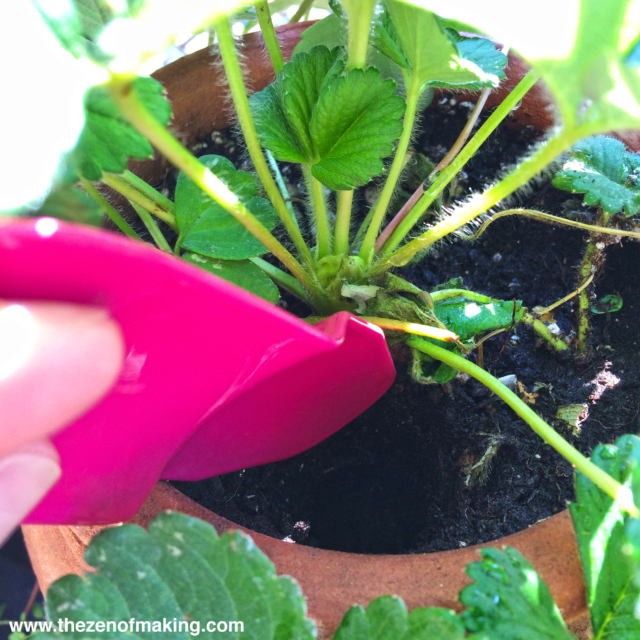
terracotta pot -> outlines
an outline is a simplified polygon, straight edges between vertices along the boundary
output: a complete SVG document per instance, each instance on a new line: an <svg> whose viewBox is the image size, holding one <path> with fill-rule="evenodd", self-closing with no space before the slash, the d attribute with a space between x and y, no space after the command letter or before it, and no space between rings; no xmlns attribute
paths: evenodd
<svg viewBox="0 0 640 640"><path fill-rule="evenodd" d="M366 606L372 599L384 594L394 594L403 598L409 609L424 606L434 606L461 609L457 596L460 589L470 582L463 570L468 563L479 560L477 550L483 546L510 546L519 550L533 565L549 587L563 615L574 632L580 634L586 631L589 624L585 612L585 590L573 527L568 512L564 511L521 532L492 543L430 554L400 555L362 555L316 549L282 541L242 528L199 505L168 484L160 481L132 522L146 527L155 516L169 508L208 521L220 533L229 529L239 529L249 533L257 545L274 563L279 574L291 575L297 579L307 600L309 616L313 618L318 626L320 640L331 639L347 608L356 603ZM41 587L44 591L52 581L67 573L81 573L87 567L82 561L82 554L87 544L103 527L24 525L23 531L28 551Z"/></svg>
<svg viewBox="0 0 640 640"><path fill-rule="evenodd" d="M330 638L349 606L356 603L364 605L379 595L391 593L401 596L410 609L420 606L437 606L460 609L457 594L468 581L463 567L479 558L476 546L431 554L371 556L320 550L289 543L250 532L257 545L271 558L280 574L290 574L298 580L308 601L309 614L318 623L320 639ZM589 624L585 601L585 589L571 518L566 510L517 534L481 546L513 546L526 556L549 586L556 602L575 633L585 638ZM224 74L205 49L181 59L153 74L167 87L175 115L173 128L188 145L210 135L211 131L225 128L234 122L229 104L220 89ZM51 582L66 573L83 571L82 553L89 540L104 527L27 525L23 527L26 543L41 588L45 591ZM204 519L214 525L219 532L232 528L242 528L203 508L167 484L160 482L132 522L145 526L161 511L172 509ZM551 114L542 89L538 87L525 97L521 106L511 117L511 126L545 128L551 124ZM244 39L244 52L252 88L260 91L272 78L272 69L258 34L251 34ZM510 56L509 78L488 104L497 104L526 72L526 65ZM308 22L279 28L279 37L286 57L290 56ZM132 169L151 182L162 177L166 167L161 160L133 164ZM456 99L475 99L464 94Z"/></svg>

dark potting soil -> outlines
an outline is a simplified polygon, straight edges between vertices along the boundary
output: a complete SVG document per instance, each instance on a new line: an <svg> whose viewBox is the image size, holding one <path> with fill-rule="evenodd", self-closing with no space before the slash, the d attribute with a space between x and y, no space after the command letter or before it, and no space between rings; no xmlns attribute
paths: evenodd
<svg viewBox="0 0 640 640"><path fill-rule="evenodd" d="M573 495L573 467L538 437L506 405L474 380L457 379L446 385L418 386L407 373L411 358L403 346L394 349L398 377L389 391L362 415L316 447L290 459L193 483L173 482L176 487L206 507L239 524L277 538L327 549L366 553L399 553L439 551L488 541L516 532L563 509ZM552 354L525 325L484 343L483 366L496 376L515 375L536 411L587 456L598 443L615 441L623 433L637 433L640 427L640 338L636 319L640 304L639 270L640 244L625 240L607 249L607 261L594 286L597 297L616 292L624 298L623 309L611 315L593 315L592 349L589 361L581 363ZM495 222L475 244L457 240L440 244L418 264L402 270L401 274L425 290L460 275L469 288L498 298L522 300L525 307L547 306L576 289L577 266L585 245L585 233L512 216ZM466 168L459 181L467 192L481 189L525 153L540 138L534 130L517 132L501 127ZM468 117L469 107L443 99L437 107L427 110L417 148L436 161L447 152ZM547 175L513 197L511 204L559 214L566 209L584 221L594 214L569 195L552 187ZM215 132L209 145L199 153L219 153L225 148L240 167L243 162L242 150L233 135ZM559 406L584 404L579 430L555 418ZM554 321L568 335L574 328L574 301L557 308Z"/></svg>

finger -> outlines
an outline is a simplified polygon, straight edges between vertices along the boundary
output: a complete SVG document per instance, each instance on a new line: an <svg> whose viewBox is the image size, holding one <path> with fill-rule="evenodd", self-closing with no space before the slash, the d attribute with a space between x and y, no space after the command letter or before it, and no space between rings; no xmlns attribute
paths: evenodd
<svg viewBox="0 0 640 640"><path fill-rule="evenodd" d="M39 502L58 479L61 473L56 450L51 443L45 440L30 444L0 460L0 547L20 522Z"/></svg>
<svg viewBox="0 0 640 640"><path fill-rule="evenodd" d="M43 302L5 303L0 307L0 457L17 450L28 443L43 439L47 435L55 432L84 413L106 394L118 377L124 357L124 341L119 327L109 316L105 310L90 306Z"/></svg>

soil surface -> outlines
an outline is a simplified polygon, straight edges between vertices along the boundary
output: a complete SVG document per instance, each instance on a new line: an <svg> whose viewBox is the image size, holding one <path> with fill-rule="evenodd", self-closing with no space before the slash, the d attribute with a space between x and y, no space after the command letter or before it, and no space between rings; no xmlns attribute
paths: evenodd
<svg viewBox="0 0 640 640"><path fill-rule="evenodd" d="M573 467L542 441L506 405L474 380L457 379L446 385L419 386L408 376L409 354L401 347L394 349L398 377L389 391L372 407L329 439L295 458L194 483L174 482L175 486L206 507L239 524L277 538L328 549L365 553L404 553L438 551L489 541L518 531L565 508L573 493ZM637 433L640 427L640 347L636 315L640 305L638 274L640 244L626 240L607 249L607 260L592 289L597 297L616 292L625 299L621 311L608 315L594 315L590 357L582 363L549 352L526 325L486 341L482 354L484 367L496 376L515 375L538 413L587 455L600 442L612 442L625 433ZM577 268L585 245L585 233L517 217L499 219L474 243L456 240L439 245L420 262L399 272L426 291L452 277L463 276L466 287L501 299L520 299L527 308L547 307L576 289ZM496 178L541 138L533 129L517 132L501 127L460 175L460 185L466 193L477 191ZM436 162L446 153L469 115L470 107L449 97L426 111L416 148ZM551 187L548 174L512 198L512 204L559 214L565 212L586 222L595 214L569 194ZM212 141L199 148L200 153L225 153L241 167L246 161L235 134L213 132ZM573 300L556 309L554 320L567 336L574 330L575 311ZM578 428L555 418L559 406L584 405ZM287 298L281 304L300 314L305 310ZM283 175L296 185L286 166Z"/></svg>

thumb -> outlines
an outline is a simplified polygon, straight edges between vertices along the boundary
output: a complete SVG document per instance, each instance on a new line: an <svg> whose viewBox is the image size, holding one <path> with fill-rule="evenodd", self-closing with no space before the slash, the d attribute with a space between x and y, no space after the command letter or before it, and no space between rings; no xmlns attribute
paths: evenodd
<svg viewBox="0 0 640 640"><path fill-rule="evenodd" d="M60 429L81 415L102 398L115 382L122 366L124 351L124 341L119 327L104 310L89 306L43 302L0 303L0 457L19 449L28 443L38 441Z"/></svg>
<svg viewBox="0 0 640 640"><path fill-rule="evenodd" d="M34 508L58 479L61 473L57 453L47 437L84 413L107 393L118 377L124 357L124 341L119 327L104 310L87 306L45 302L5 303L0 302L0 544L29 512Z"/></svg>
<svg viewBox="0 0 640 640"><path fill-rule="evenodd" d="M40 501L61 475L57 452L51 443L47 440L42 440L25 446L16 452L0 460L0 547L23 518L28 515Z"/></svg>

